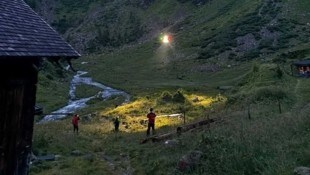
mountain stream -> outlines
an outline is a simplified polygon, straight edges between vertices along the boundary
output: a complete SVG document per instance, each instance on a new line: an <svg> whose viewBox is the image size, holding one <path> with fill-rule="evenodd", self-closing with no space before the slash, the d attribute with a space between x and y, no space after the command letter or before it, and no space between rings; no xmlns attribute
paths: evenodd
<svg viewBox="0 0 310 175"><path fill-rule="evenodd" d="M59 120L68 116L66 114L74 113L75 112L79 109L85 108L87 105L86 103L90 100L95 98L99 96L104 100L116 95L125 97L125 102L128 102L130 99L130 95L123 91L111 88L97 82L95 82L89 77L82 77L88 73L83 71L78 71L71 81L70 85L69 96L69 100L68 105L61 108L53 112L49 115L47 115L38 123L43 123L51 121ZM76 98L75 93L77 85L82 85L80 84L84 84L97 87L103 90L98 93L98 94L87 98L77 99Z"/></svg>

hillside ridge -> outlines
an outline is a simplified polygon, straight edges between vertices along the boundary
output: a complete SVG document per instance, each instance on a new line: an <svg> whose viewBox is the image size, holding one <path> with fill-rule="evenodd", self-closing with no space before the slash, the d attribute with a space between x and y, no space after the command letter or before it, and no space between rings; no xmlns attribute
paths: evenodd
<svg viewBox="0 0 310 175"><path fill-rule="evenodd" d="M175 36L176 41L180 49L186 48L194 51L199 51L198 59L207 59L214 58L218 59L243 60L251 59L259 57L265 57L274 53L303 44L309 44L310 32L308 19L310 15L306 10L299 10L301 5L310 6L307 1L266 0L253 2L246 0L229 1L221 0L214 1L200 0L191 1L181 0L166 1L158 0L151 0L115 1L111 2L107 1L98 1L94 0L78 1L66 0L62 1L32 0L27 0L28 3L54 27L76 48L84 54L108 52L125 45L132 45L141 44L147 41L156 39L161 32L168 32Z"/></svg>

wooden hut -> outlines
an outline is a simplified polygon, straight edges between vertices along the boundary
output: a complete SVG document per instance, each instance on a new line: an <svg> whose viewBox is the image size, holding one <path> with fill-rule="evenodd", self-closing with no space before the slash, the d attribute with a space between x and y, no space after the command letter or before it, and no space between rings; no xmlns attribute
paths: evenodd
<svg viewBox="0 0 310 175"><path fill-rule="evenodd" d="M293 63L291 68L292 70L292 74L295 75L302 77L310 77L310 59L305 60L299 61Z"/></svg>
<svg viewBox="0 0 310 175"><path fill-rule="evenodd" d="M48 58L55 59L64 58L71 59L81 56L67 43L41 18L22 0L0 0L0 175L23 175L28 174L29 164L29 159L31 151L35 106L37 78L38 74L38 68L43 58Z"/></svg>

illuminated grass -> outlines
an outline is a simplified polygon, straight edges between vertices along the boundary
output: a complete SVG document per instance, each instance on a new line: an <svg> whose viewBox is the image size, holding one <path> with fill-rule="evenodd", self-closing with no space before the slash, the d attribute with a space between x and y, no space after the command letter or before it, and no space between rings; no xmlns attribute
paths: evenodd
<svg viewBox="0 0 310 175"><path fill-rule="evenodd" d="M142 114L144 114L148 111L150 107L154 106L154 102L150 102L152 101L145 99L147 98L140 98L132 102L118 106L115 108L111 108L105 111L101 112L101 115L109 116L113 115L112 116L118 115L119 116L138 116Z"/></svg>
<svg viewBox="0 0 310 175"><path fill-rule="evenodd" d="M192 104L190 105L197 106L208 107L212 105L212 103L220 101L224 103L228 100L227 99L225 96L219 94L218 96L214 97L207 96L205 95L201 95L191 94L189 95L185 95L186 99Z"/></svg>
<svg viewBox="0 0 310 175"><path fill-rule="evenodd" d="M150 98L142 97L138 98L133 101L126 104L122 104L116 107L110 107L100 111L99 113L103 118L107 118L112 121L116 116L120 116L121 123L124 122L119 129L127 132L139 132L145 130L147 126L147 120L146 115L149 111L150 106L154 108L154 111L157 115L156 123L156 127L159 128L179 125L183 123L183 118L174 117L170 117L167 115L181 113L180 108L186 108L188 114L188 119L193 120L197 119L202 116L202 114L207 107L211 107L215 103L225 103L226 97L219 95L214 97L210 96L187 93L183 96L185 96L187 102L183 104L175 103L166 103L158 102L159 98ZM94 126L93 130L98 126ZM159 96L155 94L154 96ZM110 129L112 126L109 126Z"/></svg>

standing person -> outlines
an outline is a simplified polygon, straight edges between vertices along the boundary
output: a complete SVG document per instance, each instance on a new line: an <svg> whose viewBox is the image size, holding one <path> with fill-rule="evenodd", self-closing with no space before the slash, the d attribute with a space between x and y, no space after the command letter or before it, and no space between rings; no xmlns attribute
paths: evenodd
<svg viewBox="0 0 310 175"><path fill-rule="evenodd" d="M80 119L78 114L74 114L74 115L72 119L73 130L75 134L75 130L77 133L78 135L78 129L79 131L78 126L78 120Z"/></svg>
<svg viewBox="0 0 310 175"><path fill-rule="evenodd" d="M115 132L118 132L119 130L119 126L120 120L119 122L119 117L117 116L114 121Z"/></svg>
<svg viewBox="0 0 310 175"><path fill-rule="evenodd" d="M153 111L153 108L150 108L150 112L147 114L148 122L147 136L151 135L150 134L150 130L152 127L152 134L156 133L155 132L155 121L156 115Z"/></svg>

